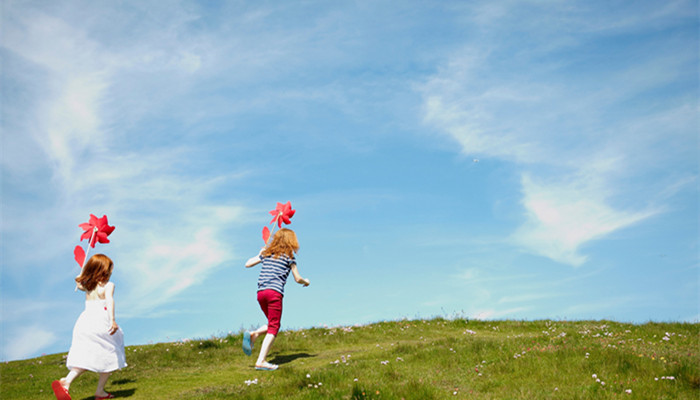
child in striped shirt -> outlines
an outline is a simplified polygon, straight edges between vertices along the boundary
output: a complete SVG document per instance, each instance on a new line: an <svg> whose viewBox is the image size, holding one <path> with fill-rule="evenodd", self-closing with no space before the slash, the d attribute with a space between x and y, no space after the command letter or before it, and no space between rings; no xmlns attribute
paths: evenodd
<svg viewBox="0 0 700 400"><path fill-rule="evenodd" d="M294 254L298 251L299 245L295 234L291 229L283 228L276 232L270 245L263 248L257 256L253 257L246 262L245 267L250 268L262 262L262 265L258 280L257 298L261 308L268 320L267 324L251 332L245 331L243 342L243 350L246 355L251 355L254 342L261 335L265 335L255 367L256 369L269 371L276 370L278 366L267 362L266 358L272 344L280 328L284 287L290 272L292 273L296 282L306 287L310 284L309 280L301 277L298 271Z"/></svg>

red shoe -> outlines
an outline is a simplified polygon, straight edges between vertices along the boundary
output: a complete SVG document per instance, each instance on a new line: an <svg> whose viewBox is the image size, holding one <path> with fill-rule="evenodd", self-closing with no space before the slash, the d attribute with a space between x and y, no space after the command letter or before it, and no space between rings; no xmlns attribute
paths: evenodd
<svg viewBox="0 0 700 400"><path fill-rule="evenodd" d="M113 394L109 393L105 396L95 396L95 400L99 400L112 399L116 397Z"/></svg>
<svg viewBox="0 0 700 400"><path fill-rule="evenodd" d="M57 399L58 400L72 400L70 395L67 389L61 384L59 380L54 380L56 381L53 381L51 386L54 393Z"/></svg>

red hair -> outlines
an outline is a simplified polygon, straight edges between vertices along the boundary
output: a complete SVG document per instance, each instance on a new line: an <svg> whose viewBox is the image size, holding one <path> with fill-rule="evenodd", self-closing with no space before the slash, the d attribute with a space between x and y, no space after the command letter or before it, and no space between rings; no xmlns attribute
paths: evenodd
<svg viewBox="0 0 700 400"><path fill-rule="evenodd" d="M271 243L261 254L261 255L266 257L273 256L278 259L281 255L285 255L291 258L294 257L294 253L298 251L299 247L298 241L294 231L287 228L283 228L276 232Z"/></svg>
<svg viewBox="0 0 700 400"><path fill-rule="evenodd" d="M110 258L103 254L96 254L91 257L83 268L80 275L74 280L83 287L88 292L89 292L95 289L99 283L106 283L111 276L113 268L113 263Z"/></svg>

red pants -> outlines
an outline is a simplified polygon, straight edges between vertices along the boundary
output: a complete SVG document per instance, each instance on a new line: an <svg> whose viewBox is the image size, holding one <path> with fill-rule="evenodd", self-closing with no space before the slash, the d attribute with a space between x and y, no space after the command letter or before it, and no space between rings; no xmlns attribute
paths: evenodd
<svg viewBox="0 0 700 400"><path fill-rule="evenodd" d="M282 305L283 295L275 290L268 289L257 292L257 298L261 308L268 320L268 334L277 335L280 328L282 309Z"/></svg>

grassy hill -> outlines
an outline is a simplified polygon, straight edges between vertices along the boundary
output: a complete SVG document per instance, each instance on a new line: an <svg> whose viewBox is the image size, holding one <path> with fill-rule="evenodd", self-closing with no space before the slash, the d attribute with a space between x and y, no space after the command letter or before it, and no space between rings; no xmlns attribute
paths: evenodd
<svg viewBox="0 0 700 400"><path fill-rule="evenodd" d="M241 350L241 335L127 347L128 367L112 375L106 389L123 399L484 399L700 399L700 325L683 323L650 323L639 325L602 321L476 321L434 319L385 322L362 326L290 331L282 331L273 348L270 361L281 365L276 372L254 371L255 357L246 357ZM52 399L51 381L66 374L64 353L0 364L0 398L5 399ZM75 381L71 389L73 399L93 399L97 374L86 373Z"/></svg>

